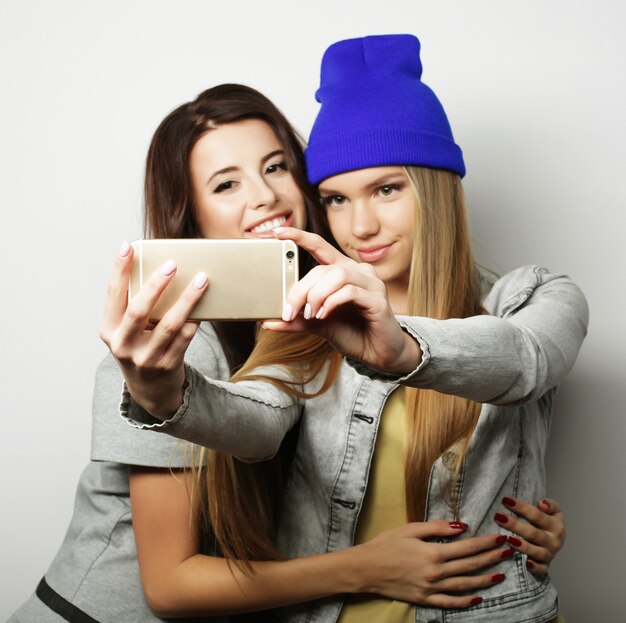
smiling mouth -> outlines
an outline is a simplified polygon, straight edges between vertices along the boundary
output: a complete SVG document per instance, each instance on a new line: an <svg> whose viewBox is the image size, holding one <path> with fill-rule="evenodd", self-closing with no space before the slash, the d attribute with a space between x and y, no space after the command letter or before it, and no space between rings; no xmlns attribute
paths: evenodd
<svg viewBox="0 0 626 623"><path fill-rule="evenodd" d="M262 234L270 232L275 228L280 226L284 226L290 218L292 214L288 213L284 214L270 218L246 230L248 233L257 234Z"/></svg>

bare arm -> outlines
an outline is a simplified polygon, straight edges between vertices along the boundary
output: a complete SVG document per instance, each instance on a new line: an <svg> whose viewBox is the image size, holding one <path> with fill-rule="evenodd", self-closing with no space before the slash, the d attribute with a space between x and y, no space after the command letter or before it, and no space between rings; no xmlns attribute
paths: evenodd
<svg viewBox="0 0 626 623"><path fill-rule="evenodd" d="M189 494L191 475L181 470L172 473L164 469L131 468L130 484L133 519L142 583L148 604L157 615L164 617L205 616L262 610L343 593L377 593L391 598L442 607L464 608L481 599L475 594L459 596L449 594L455 591L475 591L500 581L502 577L483 570L499 561L509 551L498 548L506 537L484 536L448 543L432 543L421 540L430 537L454 537L465 531L463 526L441 521L409 524L382 534L367 543L335 552L291 560L253 563L254 574L246 574L223 559L200 554L197 509L191 509Z"/></svg>

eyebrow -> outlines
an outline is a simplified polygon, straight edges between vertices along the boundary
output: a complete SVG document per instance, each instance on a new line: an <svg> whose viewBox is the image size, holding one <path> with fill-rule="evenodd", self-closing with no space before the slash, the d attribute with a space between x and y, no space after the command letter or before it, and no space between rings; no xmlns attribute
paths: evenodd
<svg viewBox="0 0 626 623"><path fill-rule="evenodd" d="M261 162L264 163L278 155L284 155L285 151L284 149L278 149L273 151L268 154L263 158L262 158Z"/></svg>
<svg viewBox="0 0 626 623"><path fill-rule="evenodd" d="M214 178L219 175L230 172L235 171L239 168L235 166L230 166L221 169L213 173L208 179L205 185L209 185Z"/></svg>
<svg viewBox="0 0 626 623"><path fill-rule="evenodd" d="M365 188L370 189L377 187L386 183L394 183L399 180L405 180L406 176L402 173L398 173L384 174L374 180L366 185ZM319 193L323 195L342 195L343 193L328 188L324 188L320 185L319 189Z"/></svg>
<svg viewBox="0 0 626 623"><path fill-rule="evenodd" d="M236 171L240 168L236 166L230 166L221 169L213 173L207 180L206 185L209 185L214 178L219 175ZM261 159L261 163L263 164L278 155L284 155L284 149L279 149L271 152L265 156Z"/></svg>

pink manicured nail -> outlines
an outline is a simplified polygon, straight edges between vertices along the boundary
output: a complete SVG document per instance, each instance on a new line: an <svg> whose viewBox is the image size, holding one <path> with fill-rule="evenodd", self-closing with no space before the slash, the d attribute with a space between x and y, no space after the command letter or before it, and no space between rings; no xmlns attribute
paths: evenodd
<svg viewBox="0 0 626 623"><path fill-rule="evenodd" d="M176 269L176 264L174 260L171 259L167 261L161 266L161 273L166 276L168 276L172 274Z"/></svg>
<svg viewBox="0 0 626 623"><path fill-rule="evenodd" d="M280 234L287 230L286 229L285 227L277 227L272 229L272 231L277 234Z"/></svg>
<svg viewBox="0 0 626 623"><path fill-rule="evenodd" d="M130 244L126 241L124 241L121 245L119 250L119 254L121 257L125 257L129 255L130 249Z"/></svg>
<svg viewBox="0 0 626 623"><path fill-rule="evenodd" d="M198 289L202 289L204 287L208 280L207 274L203 272L199 272L194 278L193 283L194 287Z"/></svg>
<svg viewBox="0 0 626 623"><path fill-rule="evenodd" d="M306 320L310 319L312 314L312 310L310 304L307 302L305 305L303 312L303 316Z"/></svg>
<svg viewBox="0 0 626 623"><path fill-rule="evenodd" d="M320 319L322 316L324 312L324 308L325 307L321 306L316 314L315 318L318 319Z"/></svg>
<svg viewBox="0 0 626 623"><path fill-rule="evenodd" d="M282 320L287 322L291 320L292 316L293 310L292 306L289 304L285 304L283 309L282 316Z"/></svg>

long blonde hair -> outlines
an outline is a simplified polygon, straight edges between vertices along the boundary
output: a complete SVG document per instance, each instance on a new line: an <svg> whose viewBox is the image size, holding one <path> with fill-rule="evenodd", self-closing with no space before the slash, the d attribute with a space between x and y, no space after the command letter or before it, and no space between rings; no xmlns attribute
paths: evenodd
<svg viewBox="0 0 626 623"><path fill-rule="evenodd" d="M418 167L406 167L406 172L415 193L415 236L408 295L410 315L443 319L468 317L482 313L477 277L471 251L463 190L459 176L447 171ZM280 558L273 539L277 507L280 502L287 464L293 453L294 438L287 448L280 451L287 458L278 464L255 464L254 468L264 471L264 486L246 476L246 466L232 457L211 450L208 465L208 511L216 540L225 556L248 570L250 560ZM453 450L453 461L446 461L451 477L445 487L448 502L455 517L459 511L456 487L467 447L480 413L480 405L468 400L434 391L405 388L408 434L405 472L407 513L410 521L423 521L432 465L444 452ZM341 358L324 339L302 334L276 334L262 331L252 355L232 380L259 379L273 383L294 396L309 397L302 387L321 373L325 374L323 382L314 395L319 395L330 387L338 374ZM280 365L289 370L294 381L290 382L257 374L253 370L264 365Z"/></svg>
<svg viewBox="0 0 626 623"><path fill-rule="evenodd" d="M414 190L416 199L414 248L413 252L408 295L408 314L439 319L461 318L482 314L477 274L472 255L463 189L459 176L450 172L419 167L408 167L406 171ZM445 462L450 472L450 478L444 489L454 515L458 518L458 499L456 487L467 447L480 413L480 404L458 397L434 391L405 388L407 420L407 447L405 469L406 506L409 521L423 521L432 465L446 450L453 459Z"/></svg>

